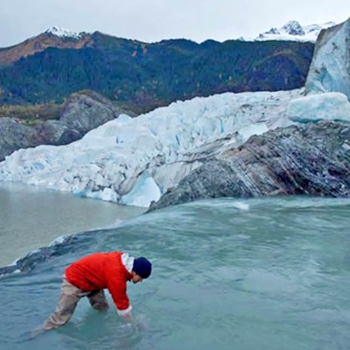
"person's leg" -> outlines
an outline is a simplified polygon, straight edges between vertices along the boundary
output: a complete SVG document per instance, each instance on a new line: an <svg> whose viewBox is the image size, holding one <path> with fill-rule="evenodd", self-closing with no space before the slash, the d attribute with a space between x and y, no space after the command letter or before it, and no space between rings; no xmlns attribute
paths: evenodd
<svg viewBox="0 0 350 350"><path fill-rule="evenodd" d="M98 291L94 291L87 295L87 296L92 307L97 310L106 310L109 306L107 300L105 296L104 290L96 290Z"/></svg>
<svg viewBox="0 0 350 350"><path fill-rule="evenodd" d="M55 311L48 319L44 324L43 329L48 330L61 327L68 322L72 316L74 312L78 302L84 294L82 290L69 283L64 275L59 298Z"/></svg>

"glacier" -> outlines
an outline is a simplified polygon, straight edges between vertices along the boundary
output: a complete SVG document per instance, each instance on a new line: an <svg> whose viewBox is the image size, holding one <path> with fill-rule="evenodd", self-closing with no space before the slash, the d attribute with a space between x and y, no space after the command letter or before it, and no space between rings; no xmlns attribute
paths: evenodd
<svg viewBox="0 0 350 350"><path fill-rule="evenodd" d="M314 53L305 84L306 93L325 92L339 92L345 94L350 101L350 18L345 22L335 26L321 32L315 45Z"/></svg>
<svg viewBox="0 0 350 350"><path fill-rule="evenodd" d="M186 175L201 164L201 156L206 152L205 145L210 149L216 146L209 146L213 142L235 133L237 145L241 144L253 134L261 133L273 128L293 124L284 114L290 100L301 96L301 90L266 92L228 93L202 98L198 97L188 101L179 101L135 118L130 117L124 114L87 133L82 139L65 146L49 146L43 145L29 149L19 149L0 163L0 181L11 181L42 186L51 189L71 192L77 195L117 202L123 204L148 207L151 201L157 201L168 188L175 186Z"/></svg>
<svg viewBox="0 0 350 350"><path fill-rule="evenodd" d="M332 120L337 121L350 122L350 105L347 98L344 94L336 92L323 93L322 95L314 94L292 100L289 104L286 112L287 118L292 121L300 123L317 122L323 120Z"/></svg>
<svg viewBox="0 0 350 350"><path fill-rule="evenodd" d="M18 182L46 187L53 190L68 191L74 194L129 205L148 207L152 201L157 201L167 189L176 186L179 181L202 163L201 159L205 159L218 148L218 144L224 148L226 143L238 145L243 143L252 135L257 135L278 127L285 127L293 124L309 122L316 119L342 119L350 122L350 105L345 95L338 93L328 93L303 96L303 89L289 91L267 92L226 93L205 98L197 98L183 102L179 101L135 118L131 118L125 114L89 132L80 140L65 146L49 146L43 145L29 149L19 149L0 163L0 180Z"/></svg>
<svg viewBox="0 0 350 350"><path fill-rule="evenodd" d="M204 160L224 150L227 145L237 147L254 135L259 135L276 128L326 120L341 120L350 123L350 107L347 81L343 74L348 67L348 57L344 54L349 48L349 21L339 26L325 30L321 36L321 41L316 44L317 51L324 61L322 66L329 67L331 73L326 80L321 80L317 73L320 59L314 56L305 88L290 91L227 93L206 97L197 97L187 101L178 101L145 114L132 118L124 114L89 132L82 139L65 146L41 146L16 151L0 163L0 181L10 181L45 187L50 189L70 192L77 195L125 204L146 207L159 198L192 171L201 165ZM332 56L322 54L333 47L335 42L347 47L334 51ZM338 65L331 65L335 60Z"/></svg>

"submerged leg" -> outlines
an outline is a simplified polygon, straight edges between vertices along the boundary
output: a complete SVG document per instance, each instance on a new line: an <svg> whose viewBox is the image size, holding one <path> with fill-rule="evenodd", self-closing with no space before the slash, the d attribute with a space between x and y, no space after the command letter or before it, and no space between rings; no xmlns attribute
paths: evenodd
<svg viewBox="0 0 350 350"><path fill-rule="evenodd" d="M83 291L69 283L65 277L63 277L59 299L55 311L48 319L44 324L43 329L48 330L58 328L62 326L68 322L72 317L78 302L82 296Z"/></svg>
<svg viewBox="0 0 350 350"><path fill-rule="evenodd" d="M98 290L92 292L87 296L92 307L97 310L106 310L109 306L107 300L105 296L104 290Z"/></svg>

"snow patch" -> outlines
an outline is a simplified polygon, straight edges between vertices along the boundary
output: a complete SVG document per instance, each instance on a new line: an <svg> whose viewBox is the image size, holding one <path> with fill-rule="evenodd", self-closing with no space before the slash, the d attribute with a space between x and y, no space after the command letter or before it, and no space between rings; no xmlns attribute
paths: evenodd
<svg viewBox="0 0 350 350"><path fill-rule="evenodd" d="M53 26L45 31L45 33L53 34L54 35L63 38L70 38L77 39L77 40L81 39L84 33L80 33L74 32L64 28L57 26Z"/></svg>
<svg viewBox="0 0 350 350"><path fill-rule="evenodd" d="M333 22L328 22L320 24L302 25L297 21L291 20L284 25L280 28L271 28L270 30L260 34L255 38L242 37L238 40L247 41L265 41L270 40L293 41L312 42L316 42L318 36L321 30L324 29L329 28L337 24Z"/></svg>

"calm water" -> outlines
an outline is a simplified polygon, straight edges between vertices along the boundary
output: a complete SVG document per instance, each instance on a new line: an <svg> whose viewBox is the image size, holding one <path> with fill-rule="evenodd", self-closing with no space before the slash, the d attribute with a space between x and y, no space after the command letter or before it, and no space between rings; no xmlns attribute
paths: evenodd
<svg viewBox="0 0 350 350"><path fill-rule="evenodd" d="M266 199L236 200L224 199L198 202L168 209L130 219L111 229L79 235L79 239L62 246L54 255L45 256L29 272L14 274L0 278L1 291L0 316L0 349L69 349L208 350L216 349L263 350L331 350L350 349L350 252L350 200L299 198L264 198ZM87 300L82 300L71 322L60 330L33 337L31 331L41 324L54 309L64 268L77 258L95 251L120 250L137 256L141 254L151 259L154 265L153 276L142 284L129 286L129 294L139 326L135 327L121 320L113 307L101 314L90 308Z"/></svg>
<svg viewBox="0 0 350 350"><path fill-rule="evenodd" d="M116 222L142 213L146 209L132 207L120 206L113 203L77 197L67 193L46 190L35 187L16 184L8 184L0 183L0 267L11 263L16 259L23 256L33 250L49 244L59 236L110 226Z"/></svg>

